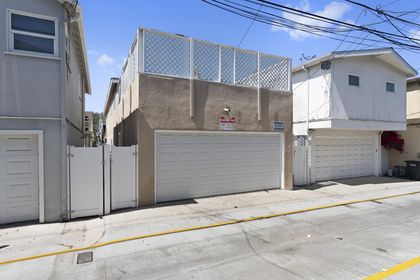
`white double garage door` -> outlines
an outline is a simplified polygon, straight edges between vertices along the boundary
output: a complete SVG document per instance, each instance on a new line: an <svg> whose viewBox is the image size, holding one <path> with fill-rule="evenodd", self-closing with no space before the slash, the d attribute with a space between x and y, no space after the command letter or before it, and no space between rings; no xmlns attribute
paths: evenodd
<svg viewBox="0 0 420 280"><path fill-rule="evenodd" d="M357 177L365 176L378 175L378 142L379 144L378 132L365 132L355 131L351 132L343 131L336 131L332 133L318 133L313 136L311 145L312 181L320 181L334 179Z"/></svg>
<svg viewBox="0 0 420 280"><path fill-rule="evenodd" d="M280 188L282 184L283 172L283 133L231 132L202 132L180 131L157 131L155 137L155 178L156 202L186 199L225 194Z"/></svg>
<svg viewBox="0 0 420 280"><path fill-rule="evenodd" d="M39 139L37 135L13 134L3 134L0 134L0 224L7 223L39 219L39 207L40 157Z"/></svg>

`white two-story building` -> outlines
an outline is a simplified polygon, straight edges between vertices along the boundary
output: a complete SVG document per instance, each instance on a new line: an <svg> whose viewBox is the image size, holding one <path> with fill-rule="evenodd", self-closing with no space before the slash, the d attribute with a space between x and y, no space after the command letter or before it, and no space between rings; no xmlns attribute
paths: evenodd
<svg viewBox="0 0 420 280"><path fill-rule="evenodd" d="M313 182L334 179L374 175L379 176L381 172L381 149L380 136L383 131L401 131L406 129L406 78L416 75L416 71L397 53L391 48L366 50L342 51L333 52L312 60L300 66L293 69L293 131L296 138L294 173L295 185L301 185Z"/></svg>

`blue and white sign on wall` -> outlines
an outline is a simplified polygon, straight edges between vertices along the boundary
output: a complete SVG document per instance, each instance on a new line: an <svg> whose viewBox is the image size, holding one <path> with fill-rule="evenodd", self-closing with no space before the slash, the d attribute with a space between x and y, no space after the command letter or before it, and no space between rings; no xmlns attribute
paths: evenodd
<svg viewBox="0 0 420 280"><path fill-rule="evenodd" d="M284 131L284 122L282 121L274 121L272 125L272 127L273 131Z"/></svg>

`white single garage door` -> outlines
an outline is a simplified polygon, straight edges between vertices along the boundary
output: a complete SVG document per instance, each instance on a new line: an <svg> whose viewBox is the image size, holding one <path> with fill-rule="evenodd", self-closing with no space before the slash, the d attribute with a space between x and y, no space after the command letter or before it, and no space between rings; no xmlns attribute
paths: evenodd
<svg viewBox="0 0 420 280"><path fill-rule="evenodd" d="M7 223L32 220L38 220L39 216L39 166L38 141L36 135L0 135L0 224Z"/></svg>
<svg viewBox="0 0 420 280"><path fill-rule="evenodd" d="M377 136L373 135L348 135L340 136L338 132L336 136L315 136L313 141L312 150L312 173L315 181L366 176L375 175L375 156Z"/></svg>
<svg viewBox="0 0 420 280"><path fill-rule="evenodd" d="M275 188L279 188L281 184L283 167L283 137L281 133L253 133L231 132L214 132L156 131L156 165L155 169L156 197L157 202L168 201L243 192Z"/></svg>

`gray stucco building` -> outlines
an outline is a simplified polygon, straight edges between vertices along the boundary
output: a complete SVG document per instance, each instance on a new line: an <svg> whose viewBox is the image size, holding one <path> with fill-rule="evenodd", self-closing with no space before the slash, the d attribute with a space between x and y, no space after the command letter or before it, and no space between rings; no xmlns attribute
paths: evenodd
<svg viewBox="0 0 420 280"><path fill-rule="evenodd" d="M83 146L83 119L85 94L90 92L90 85L84 37L82 13L80 6L73 6L72 1L58 0L2 0L0 4L0 157L0 223L6 223L31 220L36 220L48 222L64 220L68 219L67 160L66 146L70 145Z"/></svg>
<svg viewBox="0 0 420 280"><path fill-rule="evenodd" d="M275 188L292 189L292 151L293 147L292 122L291 59L222 45L148 29L138 29L134 42L131 46L121 79L111 78L105 109L107 143L121 146L138 145L138 200L141 206L172 200L189 199L206 196Z"/></svg>

